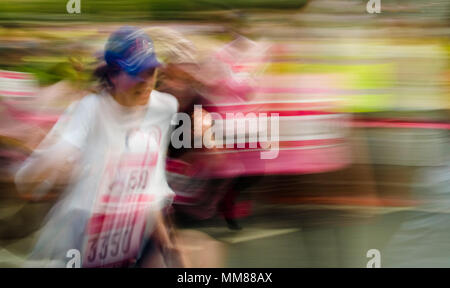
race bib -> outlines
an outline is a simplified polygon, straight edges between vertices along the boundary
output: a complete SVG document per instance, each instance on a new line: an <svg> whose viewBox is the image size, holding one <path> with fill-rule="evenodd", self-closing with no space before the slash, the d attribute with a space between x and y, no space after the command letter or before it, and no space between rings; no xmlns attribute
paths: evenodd
<svg viewBox="0 0 450 288"><path fill-rule="evenodd" d="M83 259L83 267L119 267L126 266L137 257L145 235L146 227L154 223L149 223L156 198L155 191L151 191L149 185L158 159L159 143L159 134L154 131L149 132L133 131L127 135L125 152L119 157L111 157L108 162L99 187L97 199L91 216L88 223L84 244Z"/></svg>

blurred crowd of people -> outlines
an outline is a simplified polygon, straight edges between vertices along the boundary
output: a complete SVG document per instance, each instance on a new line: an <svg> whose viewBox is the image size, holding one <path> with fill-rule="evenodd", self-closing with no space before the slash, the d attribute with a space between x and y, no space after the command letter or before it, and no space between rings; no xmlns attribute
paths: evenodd
<svg viewBox="0 0 450 288"><path fill-rule="evenodd" d="M34 235L22 265L28 266L65 266L66 250L81 250L83 267L193 267L226 266L226 249L220 241L202 232L187 229L212 219L223 218L222 225L234 233L246 231L246 219L258 217L285 225L278 210L293 206L302 212L291 217L305 232L303 243L308 251L308 267L364 266L365 257L346 254L349 248L365 250L376 248L382 251L384 266L405 267L450 266L448 223L450 188L448 94L448 28L444 18L427 16L449 8L444 3L423 7L412 1L400 18L391 4L384 16L364 14L364 3L344 7L322 0L313 1L295 13L272 11L245 15L231 23L136 23L138 27L119 24L99 25L76 24L71 30L65 25L1 28L0 35L9 44L0 48L0 170L1 188L0 237L6 243ZM252 139L251 122L263 113L273 120L266 130L255 133L277 134L263 144ZM319 244L324 238L338 251L337 256L324 255ZM265 160L260 154L275 149L276 156ZM230 115L253 115L240 122L238 118L226 118ZM214 132L207 146L203 141L213 126ZM415 16L416 10L424 11L419 25ZM191 144L180 147L174 140ZM198 244L202 253L192 248Z"/></svg>

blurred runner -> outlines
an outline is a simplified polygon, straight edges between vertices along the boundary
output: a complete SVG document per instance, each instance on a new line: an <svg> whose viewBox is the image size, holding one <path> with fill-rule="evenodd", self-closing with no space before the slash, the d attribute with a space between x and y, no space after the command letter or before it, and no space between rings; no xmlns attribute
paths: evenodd
<svg viewBox="0 0 450 288"><path fill-rule="evenodd" d="M194 126L202 127L202 133L189 135L189 142L193 143L195 138L201 138L205 131L211 127L209 109L215 112L222 111L221 104L226 104L232 102L245 103L253 88L250 74L261 61L264 50L254 42L244 37L240 37L234 41L224 46L202 61L192 62L192 57L183 57L182 62L178 58L164 69L164 73L173 76L163 77L161 88L176 96L181 104L179 110L191 115L193 126L191 130L195 131ZM183 223L187 220L199 220L211 218L218 212L224 217L230 229L237 230L241 228L236 221L237 211L235 203L240 192L255 182L255 178L250 179L243 177L246 172L241 170L245 163L239 159L230 162L221 149L215 148L189 149L176 149L170 145L168 166L167 167L169 184L176 194L174 205L178 221ZM195 113L194 105L202 105L201 113ZM238 172L232 175L227 174L228 169ZM220 143L224 143L222 139L214 139ZM237 109L229 112L244 112ZM212 152L213 156L207 156ZM232 138L236 137L233 132ZM225 128L220 126L219 130Z"/></svg>
<svg viewBox="0 0 450 288"><path fill-rule="evenodd" d="M178 103L173 96L153 90L156 70L160 65L155 54L152 40L141 30L134 27L122 27L111 35L105 47L104 57L105 63L94 72L101 83L97 93L91 94L69 107L40 146L24 164L15 177L19 191L32 193L38 199L54 184L69 182L66 192L49 214L47 223L31 256L30 266L65 267L68 260L67 252L72 249L80 250L82 267L131 267L137 263L142 266L163 267L167 266L161 251L166 255L173 255L174 247L165 226L161 212L171 200L173 193L165 180L165 153L167 149L171 118L178 108Z"/></svg>

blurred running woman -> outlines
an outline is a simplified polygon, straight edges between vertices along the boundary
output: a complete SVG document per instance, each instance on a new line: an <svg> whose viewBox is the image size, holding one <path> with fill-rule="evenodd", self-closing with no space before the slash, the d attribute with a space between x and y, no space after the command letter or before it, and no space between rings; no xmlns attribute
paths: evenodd
<svg viewBox="0 0 450 288"><path fill-rule="evenodd" d="M104 62L95 72L100 84L98 93L91 94L69 107L40 146L18 171L16 181L19 191L39 197L51 187L69 178L66 192L51 211L33 252L28 266L65 267L70 259L67 251L75 249L81 253L81 267L130 267L138 263L164 267L163 261L154 261L142 256L143 251L175 249L168 236L163 224L161 212L171 201L173 193L167 184L165 177L165 155L168 145L171 118L178 108L177 100L171 95L153 90L157 68L161 65L156 57L152 40L140 29L127 26L119 29L110 36L105 47Z"/></svg>

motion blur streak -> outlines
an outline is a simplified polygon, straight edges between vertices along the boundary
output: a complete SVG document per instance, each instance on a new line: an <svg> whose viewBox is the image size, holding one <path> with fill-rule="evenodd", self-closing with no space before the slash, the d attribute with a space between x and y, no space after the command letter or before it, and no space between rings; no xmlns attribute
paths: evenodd
<svg viewBox="0 0 450 288"><path fill-rule="evenodd" d="M0 267L25 267L48 213L61 196L63 189L90 167L77 165L70 158L54 185L40 185L39 196L20 193L21 187L14 182L17 171L29 155L48 144L41 142L67 108L97 88L93 73L96 66L103 61L103 47L108 36L120 26L131 25L143 28L153 40L158 58L165 65L158 69L155 89L176 96L180 111L192 118L192 128L183 135L185 141L195 141L194 125L204 132L214 124L226 123L213 118L215 113L225 118L226 113L279 113L278 154L275 159L260 159L260 153L268 147L252 146L247 122L241 133L220 124L220 133L213 136L213 148L169 148L166 161L167 182L176 195L166 214L168 225L189 267L366 267L368 249L380 250L381 267L450 267L450 237L449 52L450 1L381 0L381 14L369 14L366 9L367 0L257 1L233 0L190 1L174 0L130 1L80 0L81 14L69 14L57 0L11 1L3 1L0 22ZM194 117L194 105L202 105L201 120ZM235 142L227 144L225 134L230 134ZM176 266L169 260L165 259L167 267ZM136 138L138 147L144 140Z"/></svg>

